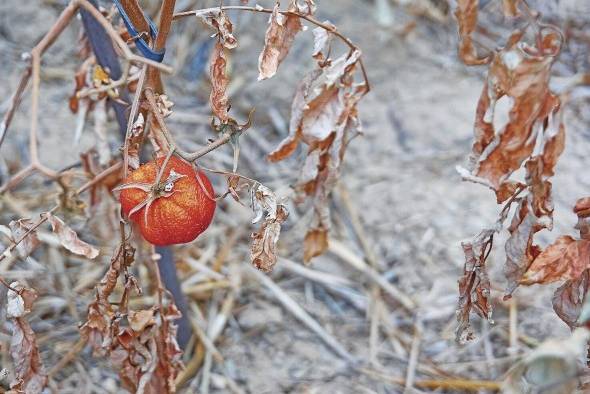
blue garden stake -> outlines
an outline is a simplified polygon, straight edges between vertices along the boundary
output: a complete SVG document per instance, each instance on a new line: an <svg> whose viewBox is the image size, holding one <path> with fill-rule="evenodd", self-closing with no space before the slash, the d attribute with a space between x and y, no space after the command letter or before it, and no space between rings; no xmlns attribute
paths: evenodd
<svg viewBox="0 0 590 394"><path fill-rule="evenodd" d="M158 51L153 50L145 40L142 35L133 25L129 17L125 11L119 0L113 0L113 2L117 8L126 27L128 32L135 41L137 49L142 53L144 57L157 62L162 62L165 53L165 49ZM158 32L157 28L153 22L148 16L144 14L149 26L149 33L152 40L156 39Z"/></svg>

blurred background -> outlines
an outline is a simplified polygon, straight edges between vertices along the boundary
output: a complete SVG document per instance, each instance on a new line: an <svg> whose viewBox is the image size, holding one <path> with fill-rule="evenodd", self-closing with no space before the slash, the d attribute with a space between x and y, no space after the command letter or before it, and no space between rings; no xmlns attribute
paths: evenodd
<svg viewBox="0 0 590 394"><path fill-rule="evenodd" d="M511 301L502 302L505 231L498 236L489 263L494 302L493 324L473 317L476 339L465 346L455 343L457 284L465 263L460 243L494 222L499 211L493 192L480 185L463 182L454 167L464 164L471 148L475 108L484 83L486 67L466 67L457 58L457 30L453 0L319 0L316 18L330 21L361 48L372 89L359 106L364 134L350 142L340 180L331 199L333 248L304 267L301 243L310 219L310 207L286 200L291 214L281 233L278 264L268 279L248 266L252 211L228 198L219 203L212 228L192 243L174 247L174 260L195 321L198 317L204 331L217 333L213 341L218 352L196 365L192 348L186 352L181 392L314 393L403 393L410 369L414 383L406 392L460 392L428 382L444 379L498 382L515 361L548 338L567 338L570 329L554 314L550 299L557 285L519 288ZM256 107L253 127L241 139L240 173L264 183L288 200L305 154L301 150L284 162L269 164L265 158L287 134L291 102L298 82L314 65L311 27L300 34L274 79L258 82L258 57L263 44L267 15L229 11L239 46L230 53L230 94L233 116L244 121L250 108ZM90 242L101 247L101 257L91 262L62 252L46 228L40 232L44 246L28 259L0 263L0 275L7 279L24 281L41 293L30 318L46 366L53 365L78 341L78 323L82 320L114 247L107 240L114 228L104 228L104 214L117 203L113 200L101 204L93 217L73 216L67 221ZM122 142L111 111L105 127L90 115L75 139L80 119L68 109L68 99L74 91L74 75L81 62L77 52L82 23L75 21L43 57L39 132L41 161L53 169L73 168L72 178L80 177L80 154L91 149L117 151ZM163 77L167 95L175 104L167 123L185 150L195 150L213 136L210 127L208 60L212 49L211 31L198 19L190 16L173 24L164 62L173 66L175 74ZM572 204L590 191L589 161L590 133L589 88L575 88L565 111L567 141L554 178L555 230L539 232L538 238L544 246L562 234L576 234ZM62 0L0 1L0 112L5 113L25 65L23 57L48 31L67 2ZM529 1L529 5L569 34L567 44L553 69L556 78L590 72L590 4L586 1L551 1ZM117 371L84 348L75 359L51 378L57 392L119 393ZM33 217L53 205L60 188L40 177L33 177L0 199L0 224L22 217ZM0 150L0 184L28 162L28 138L30 95L28 91ZM480 1L480 23L492 48L503 44L514 26L502 16L500 1ZM205 167L231 170L232 150L228 145L201 159ZM11 337L6 327L0 326L0 368L10 363L6 349ZM177 11L217 6L217 1L177 0ZM389 285L416 303L410 314L392 294ZM150 284L148 269L139 263L135 270L142 286ZM140 1L153 16L157 13L159 1ZM218 193L225 188L225 178L211 176ZM300 309L320 327L301 322ZM360 360L362 367L349 368L350 359ZM260 1L260 5L272 8L274 1Z"/></svg>

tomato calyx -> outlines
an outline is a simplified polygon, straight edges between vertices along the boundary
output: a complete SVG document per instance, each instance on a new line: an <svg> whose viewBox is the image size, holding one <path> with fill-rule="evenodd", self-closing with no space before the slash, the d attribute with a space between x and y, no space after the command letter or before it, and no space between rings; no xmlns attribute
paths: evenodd
<svg viewBox="0 0 590 394"><path fill-rule="evenodd" d="M128 216L131 217L131 216L145 207L144 214L144 218L146 225L148 222L148 212L153 202L161 198L167 198L171 196L175 193L174 187L176 182L181 179L187 177L187 175L177 173L174 169L171 169L166 180L160 181L168 160L165 160L163 166L159 171L153 184L141 182L133 182L120 185L113 189L115 191L120 191L128 189L138 189L143 191L148 194L145 199L130 210Z"/></svg>

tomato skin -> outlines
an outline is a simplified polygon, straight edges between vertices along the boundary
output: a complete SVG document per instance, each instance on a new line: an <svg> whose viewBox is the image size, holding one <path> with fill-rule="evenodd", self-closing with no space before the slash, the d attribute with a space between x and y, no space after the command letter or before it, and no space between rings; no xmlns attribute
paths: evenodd
<svg viewBox="0 0 590 394"><path fill-rule="evenodd" d="M213 219L216 203L213 199L214 193L213 187L205 174L199 170L198 174L190 164L179 158L172 156L169 161L160 180L165 181L173 169L177 174L186 175L174 183L172 194L167 197L163 196L154 200L148 210L146 223L145 207L134 213L129 219L138 224L141 233L148 242L160 246L190 242L207 229ZM141 183L154 184L159 167L163 164L164 158L160 158L142 165L124 180L123 184L138 182ZM127 216L133 208L148 198L149 194L139 188L128 188L122 190L119 198L121 203L123 213ZM201 185L205 187L206 193ZM197 179L198 175L201 181Z"/></svg>

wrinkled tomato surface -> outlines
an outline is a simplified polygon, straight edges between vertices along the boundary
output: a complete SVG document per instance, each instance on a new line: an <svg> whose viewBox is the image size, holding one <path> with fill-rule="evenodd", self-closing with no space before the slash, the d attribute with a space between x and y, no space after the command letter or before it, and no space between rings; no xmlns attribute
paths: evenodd
<svg viewBox="0 0 590 394"><path fill-rule="evenodd" d="M167 195L156 198L149 207L146 216L145 207L133 213L129 219L137 223L144 238L151 243L160 246L190 242L207 229L213 218L216 205L213 188L207 176L199 170L198 174L190 164L172 155L161 177L160 185L167 180L172 170L178 175L186 175L174 182L172 189ZM160 158L142 165L124 180L123 184L141 183L153 185L165 158ZM121 191L120 198L123 212L127 217L133 208L145 201L150 194L138 188L128 188Z"/></svg>

